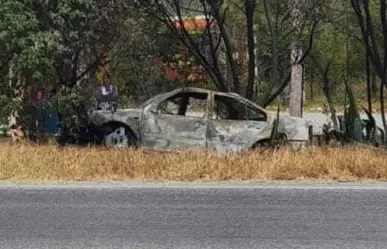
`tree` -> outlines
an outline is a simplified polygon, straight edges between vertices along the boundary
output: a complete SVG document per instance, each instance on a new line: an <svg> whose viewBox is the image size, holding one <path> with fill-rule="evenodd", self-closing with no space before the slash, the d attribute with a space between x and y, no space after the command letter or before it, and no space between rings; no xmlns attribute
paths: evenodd
<svg viewBox="0 0 387 249"><path fill-rule="evenodd" d="M171 90L180 84L180 80L170 80L166 78L168 67L162 60L164 58L172 58L176 46L173 46L176 42L165 34L160 34L160 24L152 18L144 18L139 14L134 11L126 21L126 24L111 51L109 56L111 59L109 67L114 73L113 77L119 86L123 104L130 105L142 102L156 94Z"/></svg>
<svg viewBox="0 0 387 249"><path fill-rule="evenodd" d="M14 89L16 81L23 85L25 92L22 103L25 114L20 116L26 117L36 112L35 94L39 90L47 91L58 90L61 86L72 88L83 80L89 81L99 65L100 60L110 51L120 31L128 10L127 1L97 1L91 0L61 1L37 1L3 0L0 9L0 51L1 55L0 68L1 72L10 71L9 87ZM35 117L31 117L29 121L25 121L26 127L32 129ZM7 87L3 81L3 87Z"/></svg>
<svg viewBox="0 0 387 249"><path fill-rule="evenodd" d="M318 16L320 24L315 33L315 42L313 47L311 50L309 58L305 63L309 63L309 67L314 69L317 72L318 80L322 82L322 87L333 122L335 130L339 129L338 125L334 98L340 90L341 82L345 80L345 72L348 72L349 67L346 67L346 61L348 53L346 53L346 44L349 38L345 36L346 32L336 25L339 21L341 22L342 13L335 12L339 7L333 2L327 1L324 3L319 5L319 10L320 14Z"/></svg>
<svg viewBox="0 0 387 249"><path fill-rule="evenodd" d="M288 58L291 54L292 43L296 34L291 16L291 11L287 1L278 1L262 0L262 6L263 12L258 20L259 31L258 35L261 41L258 48L258 57L260 72L260 78L267 84L261 84L262 91L258 102L263 106L266 106L276 99L277 96L283 92L290 82L292 73L292 65L298 64L302 64L304 60L308 55L313 43L313 38L317 24L313 14L315 11L309 11L310 15L304 17L301 23L301 33L298 34L298 45L304 52L293 62ZM308 8L313 10L312 6L317 3L313 1L309 6L303 6L305 13Z"/></svg>
<svg viewBox="0 0 387 249"><path fill-rule="evenodd" d="M371 63L378 75L381 81L379 89L379 94L380 106L383 123L384 132L387 133L387 126L385 114L384 89L387 85L387 6L385 0L377 0L373 1L365 0L351 0L351 4L358 21L362 36L364 46L371 61ZM372 9L379 11L379 19L375 13L372 12Z"/></svg>
<svg viewBox="0 0 387 249"><path fill-rule="evenodd" d="M4 80L0 83L2 90L2 98L5 103L2 109L2 118L8 118L11 113L20 108L21 101L13 101L14 93L13 89L16 87L16 83L21 84L27 80L30 82L29 87L33 84L43 84L51 78L54 61L56 56L62 48L58 34L51 30L41 30L39 26L39 21L36 16L34 11L26 5L23 1L9 0L3 0L0 6L0 65L0 74L4 76ZM27 92L24 96L25 100L29 97Z"/></svg>
<svg viewBox="0 0 387 249"><path fill-rule="evenodd" d="M257 15L259 8L256 1L247 0L243 2L230 0L220 0L216 1L204 0L190 1L170 0L164 1L146 0L137 2L139 8L146 14L154 17L162 23L171 31L175 38L180 40L204 68L217 89L221 91L231 91L239 93L250 99L254 98L254 87L256 80L256 66L265 68L261 72L271 71L272 76L267 86L260 86L259 103L264 106L269 105L286 87L290 79L290 72L285 72L283 77L275 71L281 70L279 63L275 63L285 52L278 50L279 42L283 42L279 32L283 25L288 19L289 13L280 1L273 4L266 0L263 1L271 37L274 41L272 50L276 53L270 60L271 66L266 70L261 55L256 60L257 50L264 45L255 43L254 38L255 26L261 17ZM200 35L209 35L210 42L209 57L204 53L185 24L196 15L204 15L206 24ZM296 61L300 64L307 55L310 46L306 46L303 38L304 55ZM233 29L233 23L236 19L239 25L244 25L246 29ZM247 75L247 84L243 84L243 75ZM247 45L247 52L238 49ZM270 10L272 5L279 8L275 11ZM290 47L286 46L286 55ZM307 39L311 46L312 39ZM284 14L281 21L282 9ZM249 58L244 60L247 53ZM246 43L237 43L244 40ZM287 38L288 34L282 35ZM256 64L260 60L260 65ZM247 64L247 69L243 66Z"/></svg>
<svg viewBox="0 0 387 249"><path fill-rule="evenodd" d="M256 79L255 71L256 69L255 41L254 30L254 15L256 4L254 0L245 0L245 6L246 24L247 32L248 54L248 79L245 96L249 99L253 99L254 95L254 87Z"/></svg>
<svg viewBox="0 0 387 249"><path fill-rule="evenodd" d="M137 2L139 9L148 16L154 17L165 25L172 37L182 42L189 51L204 68L208 74L216 88L222 91L227 91L230 89L236 92L240 92L240 84L237 72L237 66L234 57L234 48L225 24L226 20L227 9L222 1L184 1L174 0L160 1L146 0ZM190 26L195 26L194 16L198 14L204 15L205 23L202 27L191 29L187 26L189 21L194 24ZM225 66L229 67L231 74L230 83L228 86L226 78L221 69ZM208 49L204 50L198 39L203 41L205 37L210 41L207 45Z"/></svg>

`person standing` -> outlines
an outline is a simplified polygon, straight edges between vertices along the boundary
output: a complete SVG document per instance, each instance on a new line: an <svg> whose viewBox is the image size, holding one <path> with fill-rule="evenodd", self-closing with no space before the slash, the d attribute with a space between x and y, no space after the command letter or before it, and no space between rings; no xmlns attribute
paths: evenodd
<svg viewBox="0 0 387 249"><path fill-rule="evenodd" d="M111 81L109 74L107 74L103 79L102 83L99 90L98 99L98 109L103 110L115 110L117 106L119 94L118 96L118 90L116 84L113 84L115 83Z"/></svg>

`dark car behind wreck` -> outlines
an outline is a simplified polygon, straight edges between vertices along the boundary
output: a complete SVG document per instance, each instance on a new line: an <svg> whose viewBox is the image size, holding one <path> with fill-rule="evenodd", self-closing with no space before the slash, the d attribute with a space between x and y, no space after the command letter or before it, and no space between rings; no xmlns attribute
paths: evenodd
<svg viewBox="0 0 387 249"><path fill-rule="evenodd" d="M235 93L225 93L197 88L180 88L169 92L160 94L151 98L136 108L109 110L100 110L92 112L90 116L90 121L94 138L100 143L110 148L116 148L134 146L154 150L171 151L189 149L208 149L220 152L237 152L271 144L274 138L296 145L303 146L307 145L311 142L312 134L312 124L305 119L286 116L279 116L264 109L252 102Z"/></svg>

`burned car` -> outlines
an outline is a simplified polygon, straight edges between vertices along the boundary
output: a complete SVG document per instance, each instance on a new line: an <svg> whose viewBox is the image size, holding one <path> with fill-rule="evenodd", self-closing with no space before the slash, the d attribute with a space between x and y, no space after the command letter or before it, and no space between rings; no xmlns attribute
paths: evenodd
<svg viewBox="0 0 387 249"><path fill-rule="evenodd" d="M212 149L219 152L236 152L258 147L266 144L273 140L274 136L292 143L308 144L311 140L312 132L312 125L305 119L285 116L277 116L243 97L237 94L220 92L197 88L181 88L154 96L136 108L130 109L117 109L113 111L103 110L94 111L90 117L99 139L106 147L115 148L134 146L154 150L163 150L168 151L188 149Z"/></svg>

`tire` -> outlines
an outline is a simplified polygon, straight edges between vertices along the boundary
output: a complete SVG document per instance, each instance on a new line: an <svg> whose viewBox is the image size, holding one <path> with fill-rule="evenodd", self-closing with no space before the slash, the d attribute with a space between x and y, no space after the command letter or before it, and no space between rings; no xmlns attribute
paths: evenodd
<svg viewBox="0 0 387 249"><path fill-rule="evenodd" d="M288 143L287 135L283 133L278 133L276 139L276 147L283 147L289 144Z"/></svg>
<svg viewBox="0 0 387 249"><path fill-rule="evenodd" d="M131 133L129 129L123 126L118 126L120 127L109 127L106 132L104 136L103 143L104 144L106 148L118 148L116 149L128 148L135 145L135 139Z"/></svg>
<svg viewBox="0 0 387 249"><path fill-rule="evenodd" d="M274 138L275 143L273 143L268 139L262 140L256 143L252 148L253 149L264 150L273 149L277 149L286 146L288 143L286 134L280 133L279 132L276 136L275 140Z"/></svg>
<svg viewBox="0 0 387 249"><path fill-rule="evenodd" d="M272 147L269 139L265 139L267 140L262 140L253 145L251 149L252 151L256 151L263 152L271 149L271 147Z"/></svg>

